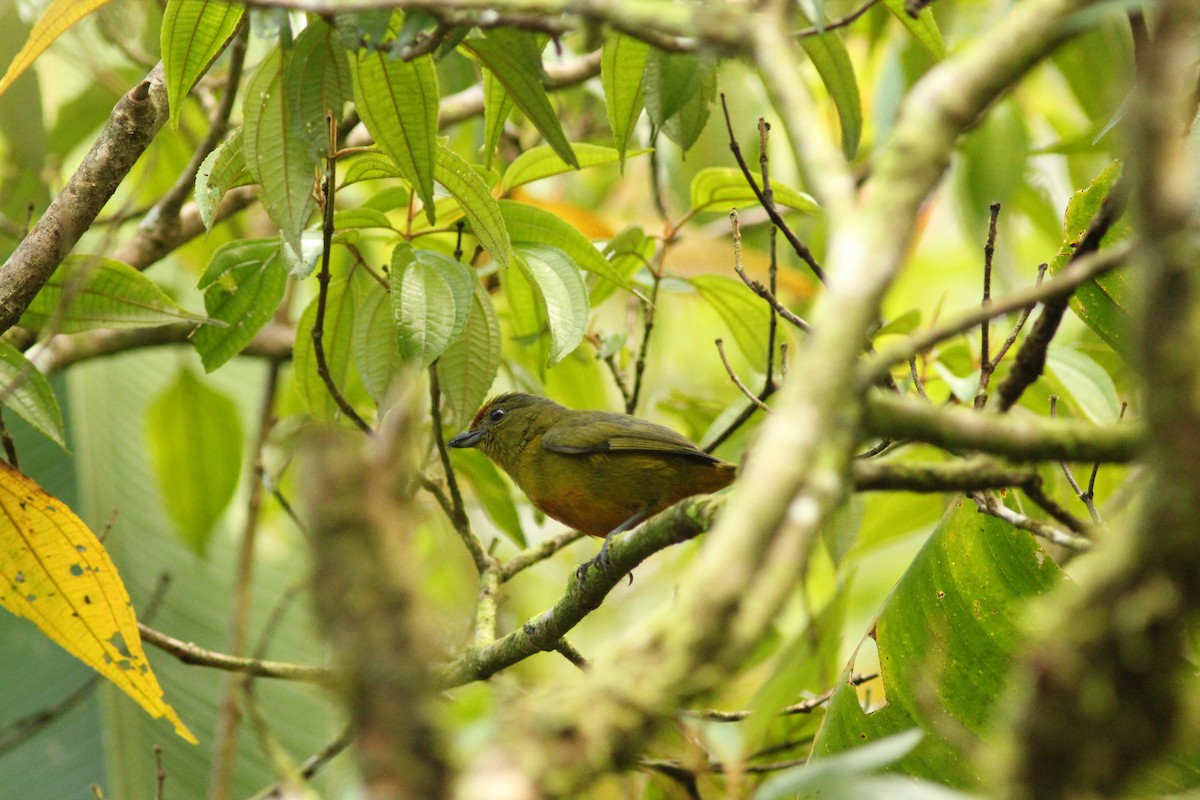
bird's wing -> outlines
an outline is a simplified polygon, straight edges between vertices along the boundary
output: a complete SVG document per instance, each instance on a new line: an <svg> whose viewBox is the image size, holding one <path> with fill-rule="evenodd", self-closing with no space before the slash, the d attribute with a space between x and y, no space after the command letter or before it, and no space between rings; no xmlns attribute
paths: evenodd
<svg viewBox="0 0 1200 800"><path fill-rule="evenodd" d="M587 454L613 452L648 452L669 453L716 462L720 460L700 450L683 436L668 428L631 417L620 417L616 421L602 418L590 419L586 425L556 426L547 431L541 440L542 447L553 452L568 454Z"/></svg>

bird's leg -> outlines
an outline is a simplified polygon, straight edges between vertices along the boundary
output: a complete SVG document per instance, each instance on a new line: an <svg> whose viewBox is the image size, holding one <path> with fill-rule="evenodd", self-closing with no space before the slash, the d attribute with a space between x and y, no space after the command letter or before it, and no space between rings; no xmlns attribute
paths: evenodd
<svg viewBox="0 0 1200 800"><path fill-rule="evenodd" d="M576 571L577 582L582 583L586 576L588 569L595 566L605 571L609 571L610 565L608 553L609 542L615 535L631 529L641 523L646 517L653 504L648 502L643 508L606 534L599 552L596 556L580 565Z"/></svg>

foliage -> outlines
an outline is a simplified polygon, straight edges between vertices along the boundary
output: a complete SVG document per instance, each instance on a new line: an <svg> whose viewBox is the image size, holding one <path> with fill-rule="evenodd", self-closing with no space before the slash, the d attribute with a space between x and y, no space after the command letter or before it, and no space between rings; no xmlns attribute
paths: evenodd
<svg viewBox="0 0 1200 800"><path fill-rule="evenodd" d="M1074 594L1075 555L1138 525L1135 498L1154 491L1109 440L1114 426L1139 419L1136 280L1122 262L1137 242L1126 155L1117 139L1145 23L1121 9L1057 0L930 7L896 2L789 4L618 2L558 14L435 2L316 14L312 3L51 3L35 22L1 9L0 160L0 225L0 316L16 308L0 346L4 446L13 464L0 469L2 604L23 617L49 607L40 628L178 730L179 738L116 695L77 706L21 690L34 675L67 696L77 666L48 652L5 652L0 676L0 783L45 796L78 795L81 774L118 798L154 797L155 753L178 795L249 796L272 784L310 784L323 796L356 796L389 776L444 788L455 770L468 792L498 758L549 796L952 797L1023 777L978 755L1014 733L1002 701L1018 693L1038 609ZM671 425L750 475L728 492L684 504L611 543L612 572L575 578L574 565L593 554L544 518L481 453L445 448L490 394L511 390L544 393L569 406L624 410ZM98 217L71 217L84 238L40 279L25 271L51 196L78 168L128 144L106 119L120 96L166 103L144 132L156 137ZM981 430L999 415L1071 418L988 450L986 431L913 434L869 403L878 392L899 392L924 414L943 403L974 405ZM154 651L145 668L136 624L164 572L173 580L150 626L255 672L225 674ZM1139 788L1179 792L1200 782L1200 752L1182 736ZM347 692L268 678L279 661L329 667ZM335 542L380 574L347 576L308 555ZM1084 490L1065 454L1080 437L1103 454ZM994 319L958 320L1020 291L1042 292ZM71 547L100 559L86 571L108 588L77 590ZM79 614L79 592L119 624L105 627ZM1064 460L1000 457L1034 444ZM5 276L39 290L19 309ZM121 513L105 546L91 533L117 509ZM37 101L17 125L5 102ZM902 176L929 163L928 191ZM1181 714L1195 698L1194 678L1175 697ZM28 502L62 515L26 520ZM948 102L940 90L984 86ZM393 707L393 727L366 728ZM325 747L334 762L301 763ZM6 616L4 642L23 635ZM687 543L718 521L710 542Z"/></svg>

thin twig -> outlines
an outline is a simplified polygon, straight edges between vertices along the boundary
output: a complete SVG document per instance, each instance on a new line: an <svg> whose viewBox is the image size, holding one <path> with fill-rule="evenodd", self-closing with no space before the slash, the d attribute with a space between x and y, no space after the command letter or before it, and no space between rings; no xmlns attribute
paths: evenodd
<svg viewBox="0 0 1200 800"><path fill-rule="evenodd" d="M970 494L981 512L994 516L1053 543L1074 551L1084 552L1091 548L1091 543L1088 539L1068 533L1046 523L1036 520L1007 507L995 494L989 491L977 491Z"/></svg>
<svg viewBox="0 0 1200 800"><path fill-rule="evenodd" d="M749 710L725 711L710 709L684 710L683 714L689 717L716 722L737 722L747 719L753 712ZM784 716L810 713L828 702L837 689L832 688L816 696L796 703L786 707L779 712L779 716ZM879 677L877 673L861 675L852 675L848 681L849 686L858 686Z"/></svg>
<svg viewBox="0 0 1200 800"><path fill-rule="evenodd" d="M155 800L163 800L166 775L162 757L162 746L155 744L153 749L156 765L156 777Z"/></svg>
<svg viewBox="0 0 1200 800"><path fill-rule="evenodd" d="M436 363L429 366L431 413L434 443L445 474L449 493L450 506L447 512L451 523L467 548L479 574L483 575L489 566L489 559L476 535L472 531L443 434L440 387Z"/></svg>
<svg viewBox="0 0 1200 800"><path fill-rule="evenodd" d="M0 443L2 443L8 463L14 468L19 470L19 464L18 455L15 443L12 437L2 414L0 414Z"/></svg>
<svg viewBox="0 0 1200 800"><path fill-rule="evenodd" d="M749 185L774 225L783 233L798 256L807 264L819 281L826 283L824 272L808 247L804 245L779 213L772 198L766 197L748 166L735 136L724 93L721 93L721 102L730 142L730 148Z"/></svg>
<svg viewBox="0 0 1200 800"><path fill-rule="evenodd" d="M571 644L564 638L560 638L555 645L555 650L574 665L584 672L591 668L591 663Z"/></svg>
<svg viewBox="0 0 1200 800"><path fill-rule="evenodd" d="M503 563L501 567L500 576L502 582L506 582L520 572L547 559L560 550L585 536L582 532L572 530L560 534L522 551Z"/></svg>
<svg viewBox="0 0 1200 800"><path fill-rule="evenodd" d="M974 408L979 411L986 406L988 385L995 367L991 360L989 343L991 322L990 318L981 322L980 369L980 374L977 391L974 400ZM984 253L983 294L980 306L985 307L990 304L993 261L998 224L998 219L1001 206L1000 202L993 202L990 206L990 217Z"/></svg>
<svg viewBox="0 0 1200 800"><path fill-rule="evenodd" d="M254 676L315 683L329 683L334 675L328 668L234 656L200 647L192 643L182 641L149 627L143 623L138 624L142 640L174 656L183 663L213 668L233 672L249 673Z"/></svg>
<svg viewBox="0 0 1200 800"><path fill-rule="evenodd" d="M796 38L806 38L821 35L825 32L847 27L866 13L880 1L878 0L869 0L865 4L849 14L837 20L828 22L821 28L814 26L798 30L792 34Z"/></svg>
<svg viewBox="0 0 1200 800"><path fill-rule="evenodd" d="M771 409L756 396L749 389L736 373L729 361L725 352L722 338L716 338L715 344L728 376L735 385L752 404L767 413L771 413Z"/></svg>

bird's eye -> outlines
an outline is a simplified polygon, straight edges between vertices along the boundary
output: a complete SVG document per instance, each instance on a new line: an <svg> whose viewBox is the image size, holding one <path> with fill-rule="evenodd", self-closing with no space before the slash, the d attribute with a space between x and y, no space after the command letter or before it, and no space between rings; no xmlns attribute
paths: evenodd
<svg viewBox="0 0 1200 800"><path fill-rule="evenodd" d="M494 424L500 422L505 417L507 412L501 408L495 408L488 413L488 420Z"/></svg>

